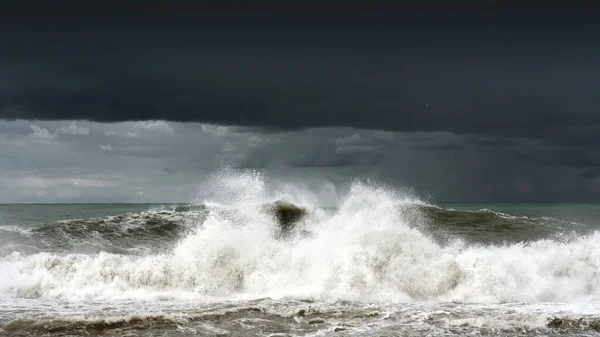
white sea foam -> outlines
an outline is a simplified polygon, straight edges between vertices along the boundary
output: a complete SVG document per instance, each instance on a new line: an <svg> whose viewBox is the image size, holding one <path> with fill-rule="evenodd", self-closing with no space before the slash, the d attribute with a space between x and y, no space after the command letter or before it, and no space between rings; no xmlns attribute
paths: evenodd
<svg viewBox="0 0 600 337"><path fill-rule="evenodd" d="M28 236L31 235L31 229L29 228L24 228L19 226L5 225L0 225L0 232L4 231L5 232L11 232L19 234L24 236Z"/></svg>
<svg viewBox="0 0 600 337"><path fill-rule="evenodd" d="M550 302L589 303L600 300L600 234L596 233L568 242L544 240L523 244L495 246L470 246L457 242L441 247L409 219L404 218L396 205L415 202L414 198L385 187L356 182L341 196L337 212L313 212L301 226L312 234L283 239L275 236L276 221L258 206L284 197L311 209L316 209L318 204L310 204L307 198L299 201L281 191L271 191L262 177L256 174L234 174L230 172L212 180L214 203L207 203L210 212L206 220L167 253L142 257L101 253L90 255L40 253L28 256L13 254L0 259L0 297L17 297L83 299L105 299L210 296L234 298L281 297L419 302L445 302L450 301L484 303L519 302L531 303Z"/></svg>

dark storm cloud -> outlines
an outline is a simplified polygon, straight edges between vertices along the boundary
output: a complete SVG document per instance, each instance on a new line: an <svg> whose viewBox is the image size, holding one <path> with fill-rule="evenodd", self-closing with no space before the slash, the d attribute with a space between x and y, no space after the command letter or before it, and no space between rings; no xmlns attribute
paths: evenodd
<svg viewBox="0 0 600 337"><path fill-rule="evenodd" d="M303 168L316 167L332 167L373 166L378 164L383 160L383 156L378 149L370 147L356 147L339 149L336 151L329 151L321 146L317 145L311 150L301 154L287 163L292 167Z"/></svg>
<svg viewBox="0 0 600 337"><path fill-rule="evenodd" d="M209 170L221 163L243 168L270 169L280 172L347 172L348 176L373 171L426 191L439 189L446 200L506 200L597 199L600 165L600 42L600 11L593 8L538 8L434 4L422 5L347 6L187 5L109 5L105 4L5 7L0 17L0 120L24 119L49 121L0 123L0 140L4 137L6 155L15 144L40 157L39 167L68 165L65 175L78 165L90 174L110 158L120 158L121 170L132 170L132 177L152 166L151 176L178 182L193 180L198 170ZM65 154L77 148L81 160L51 159L42 146L59 146ZM158 125L108 122L164 120L177 127L160 134ZM66 122L48 122L68 119L107 122L77 124L90 128L89 137ZM7 170L19 171L22 167L9 167L19 155L16 151L2 161ZM175 121L211 123L221 126L170 123ZM363 129L400 131L396 133L368 131Z"/></svg>
<svg viewBox="0 0 600 337"><path fill-rule="evenodd" d="M342 7L248 6L133 6L99 5L53 8L8 11L0 28L5 51L0 58L0 119L83 119L106 122L157 119L175 121L193 121L279 130L337 126L405 131L442 131L473 134L516 135L568 143L597 144L595 134L569 131L585 125L600 125L598 88L600 76L600 48L596 42L599 23L593 9L526 8L433 5L425 6Z"/></svg>
<svg viewBox="0 0 600 337"><path fill-rule="evenodd" d="M577 176L578 178L591 179L598 179L596 178L600 177L600 170L583 170L585 171L581 171Z"/></svg>
<svg viewBox="0 0 600 337"><path fill-rule="evenodd" d="M584 170L577 174L578 178L594 179L598 176L595 172L600 171L600 153L597 140L589 139L589 143L584 143L580 141L586 137L577 138L578 134L565 132L560 136L570 138L562 139L530 139L523 137L512 137L490 136L467 135L443 132L435 133L410 133L407 139L413 149L432 151L441 151L454 153L476 149L483 151L489 151L497 155L502 154L511 156L511 162L518 162L536 165L540 168L564 168ZM572 145L573 140L577 141L581 146Z"/></svg>

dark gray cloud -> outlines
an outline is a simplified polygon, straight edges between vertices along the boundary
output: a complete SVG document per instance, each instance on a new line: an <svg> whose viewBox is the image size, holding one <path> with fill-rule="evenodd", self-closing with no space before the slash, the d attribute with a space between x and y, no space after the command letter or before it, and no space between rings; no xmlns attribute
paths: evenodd
<svg viewBox="0 0 600 337"><path fill-rule="evenodd" d="M282 129L341 126L402 131L443 131L484 134L495 133L576 142L562 133L588 125L600 125L597 111L600 106L600 99L595 95L600 75L600 61L582 63L574 57L553 62L554 55L541 55L537 61L464 59L457 62L445 60L438 55L419 61L404 60L402 52L383 53L384 63L374 56L372 60L352 60L357 52L349 51L294 50L303 58L290 60L285 53L256 50L252 48L237 48L229 52L214 52L190 51L180 58L169 53L144 61L145 65L130 65L134 60L104 64L102 59L88 61L94 65L92 70L83 71L72 65L50 65L54 73L19 84L18 73L14 75L14 87L2 91L0 113L2 118L49 119L83 119L106 122L155 119L175 121L188 121ZM600 60L600 50L589 56ZM321 52L334 54L324 58ZM589 138L591 133L578 133Z"/></svg>
<svg viewBox="0 0 600 337"><path fill-rule="evenodd" d="M462 6L304 7L304 11L294 7L170 6L150 6L146 11L138 12L133 8L95 5L65 8L61 16L51 18L35 10L28 15L9 15L2 28L7 53L0 60L3 78L0 95L0 119L82 119L107 122L154 119L262 127L282 130L337 126L405 131L443 131L463 133L515 135L569 142L596 142L590 133L577 132L582 138L568 136L562 131L600 124L598 112L600 101L596 93L600 76L600 48L592 31L600 26L590 8L563 9L503 8L496 6Z"/></svg>
<svg viewBox="0 0 600 337"><path fill-rule="evenodd" d="M594 170L586 170L579 172L577 176L580 178L589 179L598 179L596 178L600 177L600 170L596 170L598 169Z"/></svg>
<svg viewBox="0 0 600 337"><path fill-rule="evenodd" d="M338 182L352 176L369 175L407 185L441 200L473 201L518 200L597 200L600 166L600 55L598 10L591 8L535 8L482 5L449 5L440 3L424 5L343 6L191 5L133 5L99 4L22 7L8 6L0 16L0 147L0 167L7 189L15 189L14 181L29 186L20 200L44 200L61 193L63 199L109 200L116 195L123 201L157 200L166 195L186 199L198 177L223 165L268 171L278 176L320 176Z"/></svg>
<svg viewBox="0 0 600 337"><path fill-rule="evenodd" d="M201 200L202 190L198 182L224 167L258 170L275 181L281 181L285 191L297 185L307 184L317 188L331 184L340 187L357 177L370 178L412 188L422 197L435 202L446 201L584 201L597 200L600 181L595 173L594 161L576 160L568 156L569 150L558 151L538 140L510 138L510 142L496 138L493 147L486 141L469 142L468 135L426 132L414 133L373 131L353 128L323 128L272 133L226 126L158 121L111 123L76 121L28 121L0 122L0 202L188 202ZM452 143L454 138L466 145L451 149L437 146L435 142ZM563 153L564 158L550 161L556 153ZM433 146L420 147L425 143Z"/></svg>

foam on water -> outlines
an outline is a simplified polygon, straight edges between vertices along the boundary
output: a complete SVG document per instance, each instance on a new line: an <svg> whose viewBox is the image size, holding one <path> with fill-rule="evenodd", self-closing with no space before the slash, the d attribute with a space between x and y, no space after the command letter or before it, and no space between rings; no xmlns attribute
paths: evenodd
<svg viewBox="0 0 600 337"><path fill-rule="evenodd" d="M228 172L213 179L211 185L204 188L213 192L212 202L206 202L208 214L205 220L166 253L143 256L124 255L104 253L88 254L39 253L27 256L14 253L0 259L0 298L36 298L85 299L91 300L210 297L223 298L308 298L320 300L367 300L435 303L453 301L466 303L545 302L589 303L600 300L600 234L596 233L570 241L541 240L527 243L498 245L470 245L456 241L441 246L417 223L428 219L416 217L408 218L398 210L398 205L421 202L398 191L374 184L353 183L341 197L337 212L318 211L319 202L310 203L306 197L298 201L284 191L272 191L259 174L235 174ZM261 205L283 198L312 210L299 226L310 234L281 238L276 231L277 224L273 216L261 210Z"/></svg>

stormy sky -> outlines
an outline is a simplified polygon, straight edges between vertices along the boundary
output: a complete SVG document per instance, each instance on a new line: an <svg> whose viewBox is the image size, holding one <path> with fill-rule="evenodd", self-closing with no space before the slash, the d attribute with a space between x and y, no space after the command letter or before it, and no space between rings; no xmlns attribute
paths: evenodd
<svg viewBox="0 0 600 337"><path fill-rule="evenodd" d="M262 171L271 179L314 188L344 185L353 178L370 178L400 187L434 202L539 202L600 201L600 28L599 11L591 7L504 7L497 5L435 3L370 6L338 3L334 5L253 5L234 3L214 5L121 5L111 4L7 6L0 17L0 202L189 202L198 197L200 181L224 167Z"/></svg>

